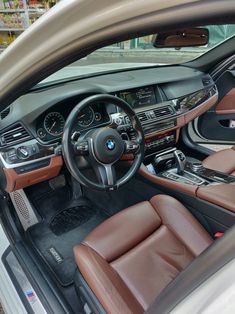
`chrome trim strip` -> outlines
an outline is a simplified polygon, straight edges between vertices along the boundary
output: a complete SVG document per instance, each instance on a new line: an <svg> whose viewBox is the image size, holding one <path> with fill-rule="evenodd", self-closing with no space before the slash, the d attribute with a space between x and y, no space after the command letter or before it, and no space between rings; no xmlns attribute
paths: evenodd
<svg viewBox="0 0 235 314"><path fill-rule="evenodd" d="M24 129L23 126L20 126L14 129L12 128L11 130L7 131L4 132L4 130L1 134L1 135L6 134L13 133L11 132L16 131L20 129ZM14 127L14 126L13 125L13 127Z"/></svg>
<svg viewBox="0 0 235 314"><path fill-rule="evenodd" d="M158 153L157 152L157 151L154 152L150 154L146 154L145 157L146 158L153 155L159 156L167 154L176 150L175 146L174 148L171 148L162 152Z"/></svg>
<svg viewBox="0 0 235 314"><path fill-rule="evenodd" d="M35 162L41 161L47 159L49 159L56 156L55 154L50 155L43 157L33 160L27 161L21 163L11 164L7 163L3 157L2 153L0 153L0 159L2 163L6 169L10 169L19 167L24 166L30 164L37 163Z"/></svg>

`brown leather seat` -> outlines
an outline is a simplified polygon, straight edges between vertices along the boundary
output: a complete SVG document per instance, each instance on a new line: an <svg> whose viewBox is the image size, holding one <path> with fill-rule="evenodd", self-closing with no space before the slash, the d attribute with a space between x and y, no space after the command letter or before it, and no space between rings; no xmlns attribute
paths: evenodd
<svg viewBox="0 0 235 314"><path fill-rule="evenodd" d="M234 175L235 177L235 146L232 147L232 148L219 151L213 154L208 157L202 162L204 167L215 170L220 171L227 174Z"/></svg>
<svg viewBox="0 0 235 314"><path fill-rule="evenodd" d="M149 202L143 202L122 211L107 220L90 233L81 244L74 247L75 259L81 274L107 313L143 313L160 293L189 263L212 243L212 239L198 222L181 203L171 197L163 195L154 196Z"/></svg>

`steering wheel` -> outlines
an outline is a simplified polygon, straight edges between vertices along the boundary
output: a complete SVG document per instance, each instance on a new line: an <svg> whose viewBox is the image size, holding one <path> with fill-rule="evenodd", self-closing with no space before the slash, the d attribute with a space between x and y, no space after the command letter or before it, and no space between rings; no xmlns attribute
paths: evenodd
<svg viewBox="0 0 235 314"><path fill-rule="evenodd" d="M130 180L138 170L143 160L145 148L143 130L138 118L130 106L123 100L114 96L103 94L99 94L86 98L76 105L68 117L65 124L62 141L62 151L64 159L68 169L73 177L81 184L89 188L105 191L115 190ZM133 128L136 133L136 140L124 140L119 133L117 125L112 123L104 127L97 127L80 134L78 138L74 139L74 129L80 112L89 106L99 102L108 103L120 108L129 118ZM115 163L120 160L123 154L133 154L133 161L129 169L125 175L118 179L116 177ZM93 181L83 174L79 167L77 160L77 156L83 156L94 171L99 182Z"/></svg>

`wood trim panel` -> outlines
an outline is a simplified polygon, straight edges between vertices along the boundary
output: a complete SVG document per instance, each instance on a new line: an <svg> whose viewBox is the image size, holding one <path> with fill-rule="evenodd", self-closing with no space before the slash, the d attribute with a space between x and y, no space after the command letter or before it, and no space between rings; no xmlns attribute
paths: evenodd
<svg viewBox="0 0 235 314"><path fill-rule="evenodd" d="M52 157L49 165L45 167L28 172L20 174L17 174L15 170L11 169L3 168L4 174L5 172L6 181L6 185L5 190L9 193L19 189L21 189L34 184L47 180L54 177L58 175L60 171L63 164L63 161L61 156L54 156L56 157Z"/></svg>
<svg viewBox="0 0 235 314"><path fill-rule="evenodd" d="M218 99L218 94L216 94L209 99L205 101L201 104L199 105L195 108L186 113L181 115L176 118L176 126L172 128L166 129L162 131L159 131L155 133L148 135L145 136L146 139L149 138L153 137L157 135L163 134L170 131L176 130L176 144L178 141L179 137L180 129L194 119L198 117L204 113L208 110L215 104Z"/></svg>
<svg viewBox="0 0 235 314"><path fill-rule="evenodd" d="M223 97L217 106L215 110L216 114L220 115L225 114L235 114L235 88L233 88Z"/></svg>
<svg viewBox="0 0 235 314"><path fill-rule="evenodd" d="M187 124L194 119L198 117L204 113L208 110L215 104L218 99L218 94L216 94L209 99L205 101L201 104L195 108L191 110L187 113L186 112L184 116L185 120L185 125Z"/></svg>

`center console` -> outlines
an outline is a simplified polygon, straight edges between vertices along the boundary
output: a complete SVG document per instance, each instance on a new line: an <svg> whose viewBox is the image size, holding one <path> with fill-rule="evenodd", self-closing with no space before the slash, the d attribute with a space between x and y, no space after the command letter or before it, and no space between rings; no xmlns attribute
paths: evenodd
<svg viewBox="0 0 235 314"><path fill-rule="evenodd" d="M235 183L235 177L221 172L203 167L202 162L187 159L183 152L175 148L171 148L171 149L161 152L154 157L151 163L146 166L149 172L154 175L170 180L180 183L192 185L197 186L205 186L210 185Z"/></svg>

